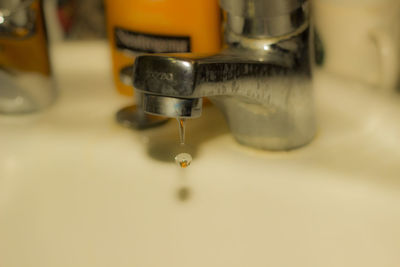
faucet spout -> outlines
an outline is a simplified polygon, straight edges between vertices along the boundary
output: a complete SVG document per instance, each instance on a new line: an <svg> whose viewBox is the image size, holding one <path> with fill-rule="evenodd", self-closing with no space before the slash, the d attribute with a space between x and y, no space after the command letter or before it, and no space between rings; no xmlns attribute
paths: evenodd
<svg viewBox="0 0 400 267"><path fill-rule="evenodd" d="M196 118L201 116L202 108L202 98L181 98L162 96L151 94L144 94L142 101L142 107L146 113L167 117L178 118Z"/></svg>

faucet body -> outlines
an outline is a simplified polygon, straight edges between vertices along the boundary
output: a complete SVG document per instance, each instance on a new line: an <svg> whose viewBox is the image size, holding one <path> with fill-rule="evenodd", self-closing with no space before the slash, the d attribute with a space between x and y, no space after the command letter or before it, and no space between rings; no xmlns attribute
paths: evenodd
<svg viewBox="0 0 400 267"><path fill-rule="evenodd" d="M276 150L286 150L299 147L309 142L315 134L315 123L309 59L309 33L306 8L302 0L227 0L220 2L228 13L225 28L226 48L218 54L212 55L184 54L161 54L138 56L134 66L134 87L143 94L143 107L146 112L171 117L186 117L193 118L201 115L201 99L206 96L221 109L227 120L233 135L240 143L261 149Z"/></svg>

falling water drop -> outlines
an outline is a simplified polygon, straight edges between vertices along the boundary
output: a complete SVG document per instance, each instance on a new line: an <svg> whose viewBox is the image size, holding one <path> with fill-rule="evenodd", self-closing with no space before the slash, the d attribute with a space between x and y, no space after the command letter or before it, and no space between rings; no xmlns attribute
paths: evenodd
<svg viewBox="0 0 400 267"><path fill-rule="evenodd" d="M191 164L192 160L192 156L190 154L186 153L179 153L175 158L175 162L182 168L186 168Z"/></svg>
<svg viewBox="0 0 400 267"><path fill-rule="evenodd" d="M186 119L184 118L177 118L178 122L179 130L180 144L183 145L185 144L185 137L186 123Z"/></svg>

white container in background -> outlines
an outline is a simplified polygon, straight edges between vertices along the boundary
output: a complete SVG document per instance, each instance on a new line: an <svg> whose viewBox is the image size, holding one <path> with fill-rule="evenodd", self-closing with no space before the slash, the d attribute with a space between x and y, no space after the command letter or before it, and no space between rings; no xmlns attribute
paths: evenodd
<svg viewBox="0 0 400 267"><path fill-rule="evenodd" d="M312 7L314 22L318 40L316 61L318 66L324 71L371 86L393 91L399 83L400 39L400 0L312 0Z"/></svg>

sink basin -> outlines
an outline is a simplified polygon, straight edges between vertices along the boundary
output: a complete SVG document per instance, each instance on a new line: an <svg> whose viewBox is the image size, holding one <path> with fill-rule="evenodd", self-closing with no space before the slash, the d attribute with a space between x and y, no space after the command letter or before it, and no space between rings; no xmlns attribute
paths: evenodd
<svg viewBox="0 0 400 267"><path fill-rule="evenodd" d="M315 140L305 148L284 152L264 152L241 146L234 141L221 114L212 106L207 107L200 119L188 121L186 147L180 148L177 123L172 120L162 127L139 132L121 127L114 121L114 114L120 108L131 103L130 99L117 94L113 87L107 45L103 42L63 43L53 47L54 64L60 95L56 104L44 112L20 117L0 116L0 267L128 266L155 267L165 266L184 267L333 266L400 267L400 101L399 96L363 88L321 73L316 75L315 84L319 129ZM195 158L188 169L181 169L172 161L178 151L189 151Z"/></svg>

